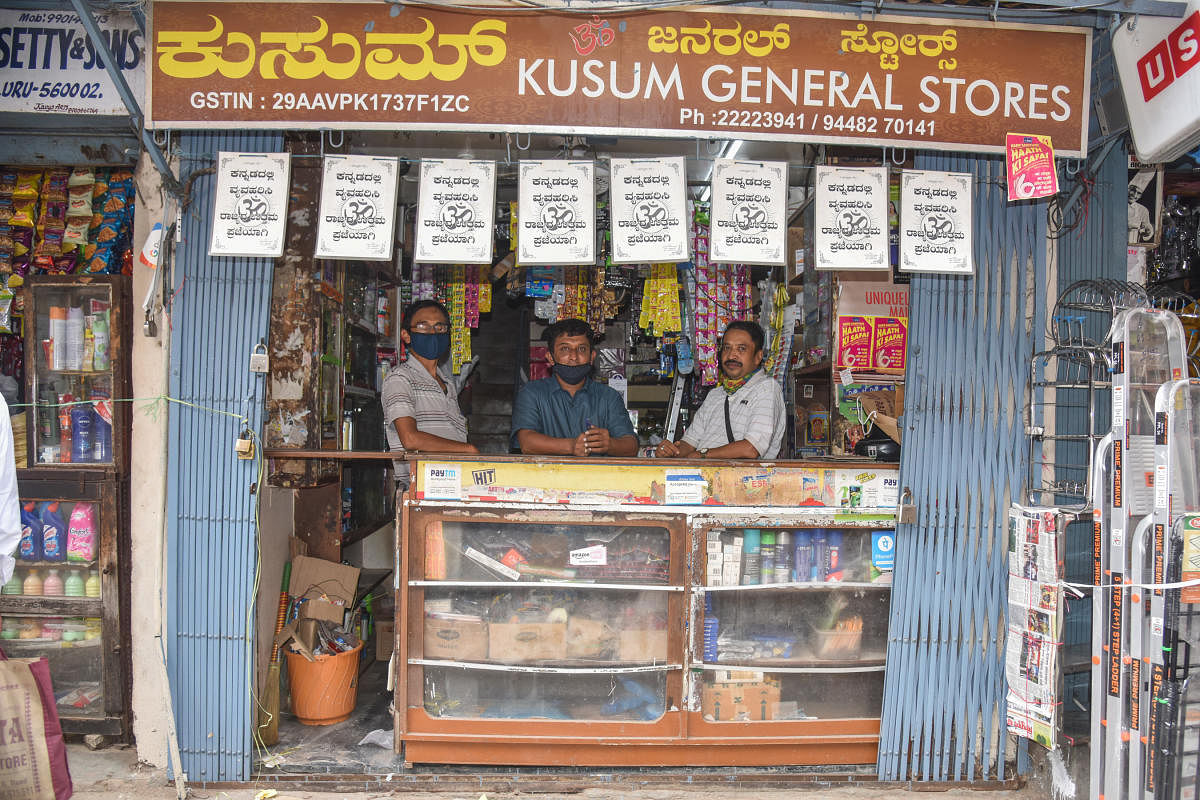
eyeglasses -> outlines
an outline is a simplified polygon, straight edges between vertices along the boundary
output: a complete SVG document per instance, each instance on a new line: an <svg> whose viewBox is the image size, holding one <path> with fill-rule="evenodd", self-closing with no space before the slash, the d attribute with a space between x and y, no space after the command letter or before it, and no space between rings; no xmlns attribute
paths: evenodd
<svg viewBox="0 0 1200 800"><path fill-rule="evenodd" d="M411 330L421 333L437 333L439 334L448 332L450 329L449 324L440 322L438 323L421 322L411 326Z"/></svg>

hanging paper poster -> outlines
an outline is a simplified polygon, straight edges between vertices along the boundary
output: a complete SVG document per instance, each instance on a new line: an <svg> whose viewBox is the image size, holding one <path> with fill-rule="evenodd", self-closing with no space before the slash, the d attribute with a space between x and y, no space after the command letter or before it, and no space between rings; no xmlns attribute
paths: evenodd
<svg viewBox="0 0 1200 800"><path fill-rule="evenodd" d="M1054 150L1050 136L1007 133L1006 137L1008 196L1009 201L1025 200L1051 196L1058 193L1058 182L1054 159Z"/></svg>
<svg viewBox="0 0 1200 800"><path fill-rule="evenodd" d="M907 341L907 318L874 317L873 325L871 369L879 371L904 372Z"/></svg>
<svg viewBox="0 0 1200 800"><path fill-rule="evenodd" d="M414 262L422 263L491 264L493 247L494 207L496 168L495 162L458 159L433 160L426 159L421 162L420 182Z"/></svg>
<svg viewBox="0 0 1200 800"><path fill-rule="evenodd" d="M886 167L854 168L818 165L816 176L814 242L816 268L820 270L869 270L890 269L888 239L888 180Z"/></svg>
<svg viewBox="0 0 1200 800"><path fill-rule="evenodd" d="M350 156L329 155L324 158L317 242L315 257L389 261L392 255L396 202L398 159L394 157Z"/></svg>
<svg viewBox="0 0 1200 800"><path fill-rule="evenodd" d="M901 177L900 271L905 272L928 272L970 275L974 273L972 224L973 176L967 173L904 170Z"/></svg>
<svg viewBox="0 0 1200 800"><path fill-rule="evenodd" d="M612 261L616 263L680 262L689 260L688 231L686 208L686 162L684 158L642 159L615 159L610 160L611 179Z"/></svg>
<svg viewBox="0 0 1200 800"><path fill-rule="evenodd" d="M711 180L712 204L709 261L715 263L782 265L786 263L786 226L788 167L786 162L753 162L715 159Z"/></svg>
<svg viewBox="0 0 1200 800"><path fill-rule="evenodd" d="M290 172L290 153L244 153L218 152L217 177L213 225L209 251L210 256L279 257L283 254Z"/></svg>
<svg viewBox="0 0 1200 800"><path fill-rule="evenodd" d="M850 316L838 315L838 343L835 367L839 369L870 369L872 359L873 318L862 316Z"/></svg>
<svg viewBox="0 0 1200 800"><path fill-rule="evenodd" d="M517 262L522 265L590 265L595 263L595 222L594 161L522 161L519 166L518 251Z"/></svg>

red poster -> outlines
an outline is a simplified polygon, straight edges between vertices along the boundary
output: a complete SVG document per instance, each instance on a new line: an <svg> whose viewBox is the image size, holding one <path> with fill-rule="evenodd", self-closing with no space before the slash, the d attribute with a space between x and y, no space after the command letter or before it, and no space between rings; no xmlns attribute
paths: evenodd
<svg viewBox="0 0 1200 800"><path fill-rule="evenodd" d="M859 316L838 316L838 336L837 369L869 369L871 365L871 350L873 327L871 317Z"/></svg>
<svg viewBox="0 0 1200 800"><path fill-rule="evenodd" d="M907 320L902 318L875 317L873 327L872 368L879 371L896 372L904 372L907 338Z"/></svg>
<svg viewBox="0 0 1200 800"><path fill-rule="evenodd" d="M1054 150L1050 136L1008 133L1006 137L1007 153L1008 201L1033 199L1055 195L1059 191L1054 159Z"/></svg>

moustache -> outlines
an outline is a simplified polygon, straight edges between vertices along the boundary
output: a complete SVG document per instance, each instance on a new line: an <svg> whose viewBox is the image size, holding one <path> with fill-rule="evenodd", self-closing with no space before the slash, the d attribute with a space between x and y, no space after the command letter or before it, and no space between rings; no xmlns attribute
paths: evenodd
<svg viewBox="0 0 1200 800"><path fill-rule="evenodd" d="M723 365L730 366L741 366L742 362L734 360L726 360Z"/></svg>

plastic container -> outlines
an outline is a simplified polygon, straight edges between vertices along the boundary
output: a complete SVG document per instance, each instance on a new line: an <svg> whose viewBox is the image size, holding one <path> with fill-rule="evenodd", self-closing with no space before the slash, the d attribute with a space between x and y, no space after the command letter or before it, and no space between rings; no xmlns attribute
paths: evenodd
<svg viewBox="0 0 1200 800"><path fill-rule="evenodd" d="M742 585L758 585L761 581L761 542L760 531L756 529L745 529L742 544L743 556Z"/></svg>
<svg viewBox="0 0 1200 800"><path fill-rule="evenodd" d="M102 634L102 622L100 618L85 618L85 627L84 640L90 640L100 638Z"/></svg>
<svg viewBox="0 0 1200 800"><path fill-rule="evenodd" d="M93 447L94 415L90 404L74 405L70 411L70 423L72 431L71 452L71 463L84 463L91 462L94 456Z"/></svg>
<svg viewBox="0 0 1200 800"><path fill-rule="evenodd" d="M59 512L60 505L59 501L52 501L42 505L39 516L42 524L42 550L43 560L50 562L62 562L66 560L66 524Z"/></svg>
<svg viewBox="0 0 1200 800"><path fill-rule="evenodd" d="M22 588L22 594L28 596L41 596L43 593L43 581L37 569L31 569L25 577Z"/></svg>
<svg viewBox="0 0 1200 800"><path fill-rule="evenodd" d="M70 597L81 597L85 596L85 584L83 579L78 570L70 570L68 575L64 582L64 595Z"/></svg>
<svg viewBox="0 0 1200 800"><path fill-rule="evenodd" d="M826 544L823 561L823 580L827 582L841 582L844 578L841 557L842 553L843 535L841 531L830 530L826 535Z"/></svg>
<svg viewBox="0 0 1200 800"><path fill-rule="evenodd" d="M12 577L0 590L0 594L7 595L21 595L23 591L23 581L15 569Z"/></svg>
<svg viewBox="0 0 1200 800"><path fill-rule="evenodd" d="M21 525L21 536L18 547L18 558L25 561L35 562L43 560L43 534L41 521L36 512L36 501L23 502L20 515Z"/></svg>
<svg viewBox="0 0 1200 800"><path fill-rule="evenodd" d="M95 559L96 537L95 505L91 503L78 502L70 514L67 535L67 560L78 563L87 563Z"/></svg>
<svg viewBox="0 0 1200 800"><path fill-rule="evenodd" d="M49 569L46 577L43 582L42 594L45 596L64 596L64 583L59 573L59 569Z"/></svg>
<svg viewBox="0 0 1200 800"><path fill-rule="evenodd" d="M291 688L292 710L301 723L309 725L328 725L345 721L356 707L358 684L358 667L362 646L361 642L351 650L339 654L315 656L315 661L309 662L301 653L288 650L286 654L288 673Z"/></svg>
<svg viewBox="0 0 1200 800"><path fill-rule="evenodd" d="M89 574L84 586L84 596L91 598L99 598L101 595L101 582L99 572L93 569Z"/></svg>
<svg viewBox="0 0 1200 800"><path fill-rule="evenodd" d="M813 649L815 657L822 660L853 660L859 658L862 640L862 629L861 620L856 624L844 624L831 630L822 630L812 629L813 639Z"/></svg>
<svg viewBox="0 0 1200 800"><path fill-rule="evenodd" d="M68 618L63 622L62 629L62 640L65 642L72 642L84 640L86 627L82 618ZM2 636L2 631L0 631L0 636Z"/></svg>
<svg viewBox="0 0 1200 800"><path fill-rule="evenodd" d="M776 540L774 531L762 531L760 537L760 582L768 584L773 581L776 558Z"/></svg>

